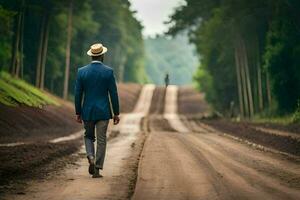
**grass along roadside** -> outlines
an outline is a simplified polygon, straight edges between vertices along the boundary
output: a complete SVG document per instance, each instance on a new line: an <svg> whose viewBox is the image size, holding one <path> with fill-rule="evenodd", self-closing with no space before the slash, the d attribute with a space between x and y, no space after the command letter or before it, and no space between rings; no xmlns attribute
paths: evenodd
<svg viewBox="0 0 300 200"><path fill-rule="evenodd" d="M12 77L11 75L7 73L2 71L1 73L0 71L0 103L5 105L8 106L13 106L24 105L32 107L41 107L44 105L54 105L58 106L60 105L56 100L52 98L44 92L40 90L28 83L23 80Z"/></svg>

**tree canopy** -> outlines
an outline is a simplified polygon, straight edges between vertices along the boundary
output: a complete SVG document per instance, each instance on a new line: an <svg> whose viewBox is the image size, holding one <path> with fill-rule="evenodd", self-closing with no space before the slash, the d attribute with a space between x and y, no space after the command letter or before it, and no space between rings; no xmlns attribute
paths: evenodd
<svg viewBox="0 0 300 200"><path fill-rule="evenodd" d="M271 0L263 1L255 0L251 1L241 0L185 0L185 4L177 8L171 18L172 25L168 33L173 35L183 30L188 30L190 39L196 46L201 63L195 76L201 90L205 92L207 100L218 110L225 113L232 112L232 103L243 117L251 117L255 114L268 113L286 114L294 111L300 98L300 69L299 65L300 59L299 55L300 39L300 18L298 14L300 7L300 2L293 0Z"/></svg>
<svg viewBox="0 0 300 200"><path fill-rule="evenodd" d="M142 27L139 21L134 17L134 13L130 8L130 4L128 0L86 0L82 1L76 0L61 1L57 0L47 0L43 1L29 0L14 0L10 1L0 0L0 69L8 71L15 76L22 78L31 83L41 88L45 88L58 95L62 95L63 91L67 91L72 96L77 69L90 62L90 58L85 54L92 43L101 42L108 47L109 51L105 58L105 63L114 68L116 76L118 81L135 82L143 83L147 81L147 77L144 68L144 45L141 31Z"/></svg>

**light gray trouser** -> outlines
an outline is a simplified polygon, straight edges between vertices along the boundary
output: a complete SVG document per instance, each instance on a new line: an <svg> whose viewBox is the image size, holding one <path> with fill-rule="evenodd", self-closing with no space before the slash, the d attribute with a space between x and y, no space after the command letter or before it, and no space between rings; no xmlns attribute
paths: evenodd
<svg viewBox="0 0 300 200"><path fill-rule="evenodd" d="M109 122L109 120L101 120L99 121L84 121L84 126L85 130L84 139L87 156L91 156L95 158L95 167L99 169L103 169L103 165L106 151L106 135L107 129ZM95 149L94 144L95 140L97 144L96 154L96 158L95 155ZM96 137L95 134L95 127L96 129Z"/></svg>

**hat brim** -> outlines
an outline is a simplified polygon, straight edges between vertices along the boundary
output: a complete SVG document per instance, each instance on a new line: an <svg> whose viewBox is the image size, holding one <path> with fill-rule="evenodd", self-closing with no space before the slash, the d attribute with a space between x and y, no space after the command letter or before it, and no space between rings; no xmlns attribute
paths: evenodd
<svg viewBox="0 0 300 200"><path fill-rule="evenodd" d="M95 54L91 52L91 49L87 51L87 55L90 56L98 56L102 55L106 53L108 49L105 47L103 47L103 51L101 53Z"/></svg>

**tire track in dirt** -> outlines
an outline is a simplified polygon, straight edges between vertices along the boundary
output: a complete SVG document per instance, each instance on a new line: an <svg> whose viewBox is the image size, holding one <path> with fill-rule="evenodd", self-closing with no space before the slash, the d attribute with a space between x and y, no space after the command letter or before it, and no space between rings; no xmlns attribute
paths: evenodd
<svg viewBox="0 0 300 200"><path fill-rule="evenodd" d="M21 106L19 107L8 107L0 104L0 133L1 137L0 152L0 186L0 197L6 193L18 193L22 194L25 186L33 180L38 181L51 177L64 169L68 165L74 166L75 161L83 156L76 154L82 145L83 130L81 125L75 122L74 113L74 106L71 102L67 102L53 96L57 101L61 102L61 106L46 106L42 108L34 108ZM128 112L132 112L139 96L142 86L138 84L119 84L118 86L121 105L121 113ZM119 135L119 131L112 131L110 134L108 131L108 142Z"/></svg>
<svg viewBox="0 0 300 200"><path fill-rule="evenodd" d="M205 124L216 129L221 132L225 133L229 136L237 137L241 140L248 141L245 143L251 143L255 146L260 146L261 149L268 149L282 152L283 154L287 154L299 156L300 154L300 145L299 124L282 125L278 124L262 123L256 123L244 121L239 122L235 122L229 119L221 119L207 118L207 113L209 113L209 107L204 99L204 95L198 92L194 89L190 87L180 87L178 93L178 110L179 114L183 115L182 119L184 122L192 131L197 132L201 131L201 126Z"/></svg>
<svg viewBox="0 0 300 200"><path fill-rule="evenodd" d="M174 129L170 126L168 122L163 116L165 104L165 102L166 88L161 86L157 86L154 91L150 109L149 116L149 126L151 131L174 131Z"/></svg>
<svg viewBox="0 0 300 200"><path fill-rule="evenodd" d="M164 110L165 95L166 91L165 87L159 86L157 87L156 87L153 93L153 95L151 105L149 110L149 114L152 115L157 114L155 115L159 115L163 114Z"/></svg>
<svg viewBox="0 0 300 200"><path fill-rule="evenodd" d="M205 129L194 124L192 128L200 130L198 133L188 132L189 133L174 132L170 132L162 130L157 131L150 126L151 131L145 143L139 166L139 174L133 199L141 199L145 200L149 199L172 199L176 200L191 199L258 199L298 199L300 195L300 170L299 163L285 159L279 155L256 150L244 144L223 136L212 130ZM166 104L174 104L174 102L166 102ZM182 129L181 124L178 130ZM173 124L175 129L177 124Z"/></svg>
<svg viewBox="0 0 300 200"><path fill-rule="evenodd" d="M27 200L40 199L67 200L106 199L128 199L135 181L136 165L139 155L141 151L145 135L140 127L140 123L142 123L142 118L147 115L150 105L154 86L150 85L145 85L141 93L139 100L135 108L133 113L127 114L123 114L121 117L121 122L119 126L119 132L118 136L111 139L107 146L107 153L106 157L105 168L103 172L104 178L100 179L92 179L87 173L88 165L83 147L78 154L81 158L73 166L69 166L58 176L51 177L45 181L41 182L32 181L21 196L17 194L6 194L3 199L18 199Z"/></svg>

